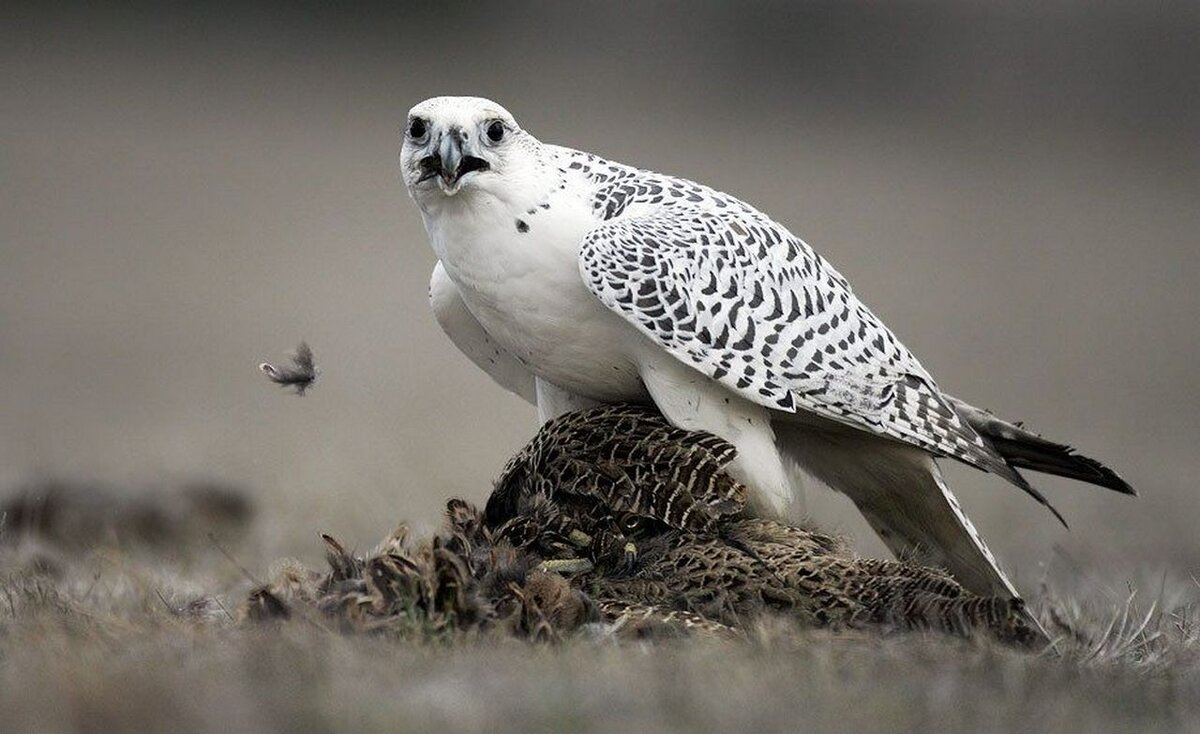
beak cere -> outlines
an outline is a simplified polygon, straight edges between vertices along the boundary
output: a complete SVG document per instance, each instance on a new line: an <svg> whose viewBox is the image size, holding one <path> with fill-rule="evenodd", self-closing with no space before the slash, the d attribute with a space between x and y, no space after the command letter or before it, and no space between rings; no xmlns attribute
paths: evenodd
<svg viewBox="0 0 1200 734"><path fill-rule="evenodd" d="M458 192L460 183L463 177L470 172L487 170L491 168L486 160L473 154L477 150L460 128L452 128L440 136L436 145L436 152L420 160L422 171L421 181L437 177L439 186L445 194L452 195Z"/></svg>

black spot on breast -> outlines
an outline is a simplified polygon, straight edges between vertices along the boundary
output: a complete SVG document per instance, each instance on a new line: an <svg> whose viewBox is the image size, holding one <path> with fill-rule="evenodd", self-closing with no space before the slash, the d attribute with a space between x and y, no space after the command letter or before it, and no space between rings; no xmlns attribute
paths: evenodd
<svg viewBox="0 0 1200 734"><path fill-rule="evenodd" d="M517 231L521 233L525 233L529 231L529 226L524 220L518 219L516 222L516 227Z"/></svg>

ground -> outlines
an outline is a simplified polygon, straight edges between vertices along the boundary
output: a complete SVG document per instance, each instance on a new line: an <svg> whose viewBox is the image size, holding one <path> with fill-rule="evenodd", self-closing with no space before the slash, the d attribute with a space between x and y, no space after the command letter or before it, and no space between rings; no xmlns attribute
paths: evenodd
<svg viewBox="0 0 1200 734"><path fill-rule="evenodd" d="M236 622L237 607L255 582L275 569L251 555L254 544L228 529L224 540L172 527L180 542L124 534L73 545L63 536L52 540L6 539L0 560L0 721L5 732L116 731L626 731L1090 731L1200 731L1200 583L1163 574L1127 589L1106 589L1095 583L1043 588L1032 596L1035 610L1059 637L1057 653L1028 654L991 643L921 635L844 635L798 630L781 621L764 621L746 641L700 639L620 644L601 634L585 634L556 645L512 639L438 636L416 640L343 634L311 615L266 625ZM251 521L240 531L252 539L257 528Z"/></svg>

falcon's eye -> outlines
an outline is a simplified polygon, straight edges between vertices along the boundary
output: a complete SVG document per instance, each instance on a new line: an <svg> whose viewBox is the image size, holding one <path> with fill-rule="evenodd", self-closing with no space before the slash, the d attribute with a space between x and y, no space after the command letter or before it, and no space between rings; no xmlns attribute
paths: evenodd
<svg viewBox="0 0 1200 734"><path fill-rule="evenodd" d="M493 143L499 143L503 139L505 132L504 124L499 120L495 120L490 123L486 130L486 134L489 140Z"/></svg>
<svg viewBox="0 0 1200 734"><path fill-rule="evenodd" d="M418 140L424 137L427 132L427 123L421 118L415 117L410 120L408 128L408 133L411 139Z"/></svg>

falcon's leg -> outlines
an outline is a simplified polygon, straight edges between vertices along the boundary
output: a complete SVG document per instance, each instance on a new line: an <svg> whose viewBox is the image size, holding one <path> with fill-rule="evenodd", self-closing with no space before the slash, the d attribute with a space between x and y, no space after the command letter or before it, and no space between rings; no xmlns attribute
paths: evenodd
<svg viewBox="0 0 1200 734"><path fill-rule="evenodd" d="M539 424L543 424L552 419L569 412L580 410L601 405L598 401L576 395L541 378L535 378L536 392L536 403L538 411Z"/></svg>
<svg viewBox="0 0 1200 734"><path fill-rule="evenodd" d="M969 591L983 596L1019 596L943 479L933 457L920 449L848 429L823 429L807 426L785 417L776 421L780 448L787 456L827 486L848 496L897 558L946 569Z"/></svg>
<svg viewBox="0 0 1200 734"><path fill-rule="evenodd" d="M538 404L533 374L511 354L496 343L468 309L455 285L439 262L432 272L429 295L432 309L439 324L455 345L477 366L488 374L505 389L521 397L532 404Z"/></svg>
<svg viewBox="0 0 1200 734"><path fill-rule="evenodd" d="M759 516L794 517L803 512L803 494L800 486L792 481L777 448L769 410L739 397L713 380L662 352L647 357L641 366L640 375L656 406L671 423L679 428L708 431L732 443L738 449L738 456L729 468L731 474L751 490L750 509Z"/></svg>

